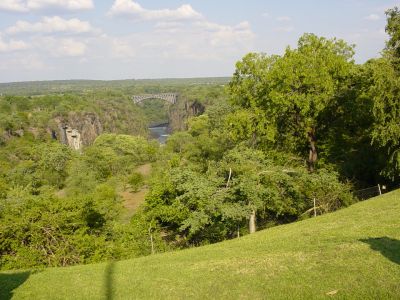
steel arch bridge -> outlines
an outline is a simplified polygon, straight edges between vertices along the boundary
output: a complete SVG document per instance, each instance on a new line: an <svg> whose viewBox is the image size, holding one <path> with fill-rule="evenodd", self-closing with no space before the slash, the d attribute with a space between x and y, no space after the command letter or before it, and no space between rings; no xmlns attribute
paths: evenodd
<svg viewBox="0 0 400 300"><path fill-rule="evenodd" d="M135 104L137 104L145 100L150 99L160 99L172 103L170 104L174 104L177 102L178 94L176 93L161 93L159 94L150 94L136 95L132 96L132 100L133 100Z"/></svg>

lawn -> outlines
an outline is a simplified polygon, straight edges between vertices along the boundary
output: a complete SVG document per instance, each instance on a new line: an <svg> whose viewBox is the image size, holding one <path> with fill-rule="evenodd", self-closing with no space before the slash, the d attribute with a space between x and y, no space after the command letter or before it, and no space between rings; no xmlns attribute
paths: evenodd
<svg viewBox="0 0 400 300"><path fill-rule="evenodd" d="M272 228L233 240L202 247L122 261L62 268L52 268L36 271L0 272L0 299L209 299L360 299L400 299L400 190L373 199L358 203L348 208L312 219Z"/></svg>

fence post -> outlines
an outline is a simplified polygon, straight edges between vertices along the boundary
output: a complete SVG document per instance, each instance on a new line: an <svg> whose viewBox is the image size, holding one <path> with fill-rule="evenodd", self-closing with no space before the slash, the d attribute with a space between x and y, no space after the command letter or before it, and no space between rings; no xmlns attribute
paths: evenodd
<svg viewBox="0 0 400 300"><path fill-rule="evenodd" d="M314 217L318 216L316 214L316 200L314 196L313 200L314 210Z"/></svg>
<svg viewBox="0 0 400 300"><path fill-rule="evenodd" d="M151 246L151 254L154 254L154 245L153 238L151 230L151 226L149 227L149 231Z"/></svg>

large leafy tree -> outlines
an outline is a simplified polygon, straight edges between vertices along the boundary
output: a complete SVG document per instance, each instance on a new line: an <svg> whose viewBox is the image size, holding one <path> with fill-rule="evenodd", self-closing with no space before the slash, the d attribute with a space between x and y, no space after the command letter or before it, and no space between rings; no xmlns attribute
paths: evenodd
<svg viewBox="0 0 400 300"><path fill-rule="evenodd" d="M319 118L320 127L318 133L319 140L318 145L320 156L319 165L334 165L336 170L338 170L343 178L348 178L358 186L370 186L376 184L382 180L380 173L385 163L385 155L375 144L371 144L371 134L374 122L374 118L372 113L373 105L373 100L370 94L370 89L373 78L373 74L376 63L371 61L365 64L355 66L352 72L351 79L351 85L345 90L340 93L336 98L324 111Z"/></svg>
<svg viewBox="0 0 400 300"><path fill-rule="evenodd" d="M176 234L176 240L183 240L190 244L197 244L218 241L235 236L241 232L254 232L257 226L262 228L275 223L292 221L309 212L315 197L318 213L322 213L334 210L343 205L349 204L352 200L348 192L348 187L339 182L336 173L320 169L316 172L310 173L303 167L303 163L298 158L280 152L269 152L267 156L263 151L239 145L233 149L226 151L221 159L217 161L208 160L208 167L205 172L195 163L188 161L184 158L173 160L157 167L159 171L151 184L151 189L146 198L145 212L148 219L154 220L170 235Z"/></svg>
<svg viewBox="0 0 400 300"><path fill-rule="evenodd" d="M372 76L371 93L374 104L373 110L374 120L374 124L372 134L373 142L387 151L389 155L388 165L385 172L387 176L394 179L400 175L400 128L399 124L400 116L400 68L399 64L400 60L400 10L396 7L386 12L388 18L387 21L386 31L389 35L389 39L382 58L372 62L373 72Z"/></svg>
<svg viewBox="0 0 400 300"><path fill-rule="evenodd" d="M299 39L297 49L287 48L283 57L272 56L268 57L262 54L250 54L237 64L237 69L229 86L229 90L234 102L245 109L251 109L260 121L256 124L267 124L261 133L269 137L273 137L275 144L283 148L301 152L308 144L309 152L308 163L310 172L314 170L317 159L317 131L320 124L320 115L336 97L347 85L350 72L353 66L353 47L340 40L318 37L312 34L305 34ZM275 134L271 134L270 130L275 130Z"/></svg>
<svg viewBox="0 0 400 300"><path fill-rule="evenodd" d="M399 67L400 57L400 11L398 7L395 7L386 11L387 19L386 32L390 37L386 44L386 54L392 61L398 71L400 71L400 65Z"/></svg>

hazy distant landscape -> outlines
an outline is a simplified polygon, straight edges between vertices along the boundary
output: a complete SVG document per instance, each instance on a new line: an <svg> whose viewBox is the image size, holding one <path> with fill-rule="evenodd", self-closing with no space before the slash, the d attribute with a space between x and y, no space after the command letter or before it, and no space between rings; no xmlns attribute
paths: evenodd
<svg viewBox="0 0 400 300"><path fill-rule="evenodd" d="M132 79L107 81L95 80L71 80L49 81L14 82L10 83L0 83L0 94L5 95L23 95L28 96L49 94L70 93L77 93L88 92L98 90L105 90L109 89L123 91L127 93L133 93L148 92L156 90L160 90L159 86L163 86L163 88L170 89L176 86L205 85L223 85L229 83L230 77L216 77L214 78L186 78L156 79L144 79L136 80Z"/></svg>
<svg viewBox="0 0 400 300"><path fill-rule="evenodd" d="M385 0L385 8L371 0L361 5L356 1L326 3L283 1L290 6L274 3L232 3L229 11L222 9L227 2L210 5L208 1L174 5L156 1L140 4L134 0L82 1L10 0L0 4L0 91L0 299L289 299L396 299L400 293L400 34L400 9L394 4ZM62 78L147 78L151 79L97 80L50 80ZM275 51L260 40L271 36L276 37ZM310 13L309 22L304 21L303 9ZM224 12L216 21L214 12ZM326 23L318 18L325 13ZM343 13L343 19L332 18Z"/></svg>

